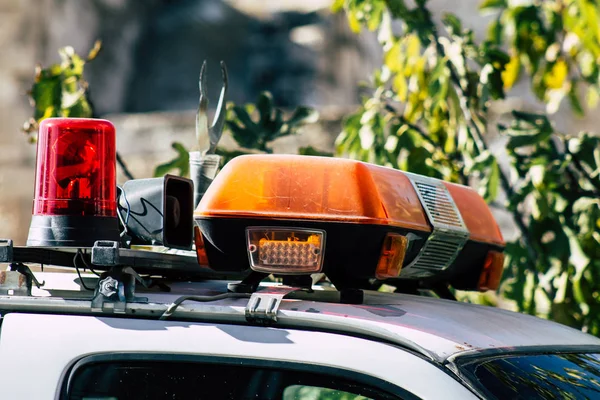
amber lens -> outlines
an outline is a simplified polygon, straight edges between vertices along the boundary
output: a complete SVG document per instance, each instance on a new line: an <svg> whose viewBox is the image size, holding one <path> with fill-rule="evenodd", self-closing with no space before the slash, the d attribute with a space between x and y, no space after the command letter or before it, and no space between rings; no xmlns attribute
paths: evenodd
<svg viewBox="0 0 600 400"><path fill-rule="evenodd" d="M406 237L395 233L388 233L385 239L376 271L376 278L381 280L385 279L398 277L401 271L403 264L406 252L408 241Z"/></svg>
<svg viewBox="0 0 600 400"><path fill-rule="evenodd" d="M252 269L260 272L280 274L308 274L320 272L322 267L324 252L325 231L320 230L293 228L249 227L246 231L250 264Z"/></svg>
<svg viewBox="0 0 600 400"><path fill-rule="evenodd" d="M489 251L485 260L483 269L480 276L478 288L481 291L494 290L498 289L503 271L504 259L504 254L496 251Z"/></svg>
<svg viewBox="0 0 600 400"><path fill-rule="evenodd" d="M202 234L198 226L194 226L194 238L197 256L198 261L199 265L206 267L209 266L208 260L203 239Z"/></svg>

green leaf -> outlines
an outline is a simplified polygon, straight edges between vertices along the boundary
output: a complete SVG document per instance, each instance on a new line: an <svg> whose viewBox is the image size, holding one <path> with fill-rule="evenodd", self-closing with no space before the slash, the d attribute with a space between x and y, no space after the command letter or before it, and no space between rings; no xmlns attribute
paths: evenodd
<svg viewBox="0 0 600 400"><path fill-rule="evenodd" d="M361 147L366 150L370 149L373 145L375 141L375 133L372 126L370 124L366 124L361 127L359 131Z"/></svg>
<svg viewBox="0 0 600 400"><path fill-rule="evenodd" d="M485 200L489 203L494 201L497 197L498 192L500 183L500 169L497 160L494 158L490 168L489 176L487 181L486 196Z"/></svg>
<svg viewBox="0 0 600 400"><path fill-rule="evenodd" d="M298 107L287 122L292 127L298 126L304 124L317 122L319 117L319 113L315 110L311 108L307 107Z"/></svg>
<svg viewBox="0 0 600 400"><path fill-rule="evenodd" d="M256 104L247 104L243 106L235 105L230 105L226 123L227 128L231 131L233 137L239 146L249 149L254 149L269 153L272 151L268 144L278 138L289 135L295 134L300 127L306 124L316 122L319 116L318 112L308 107L300 107L296 108L290 118L286 121L284 121L283 111L274 107L271 94L267 92L262 92L258 97ZM255 109L254 118L258 112L258 121L254 121L252 111Z"/></svg>
<svg viewBox="0 0 600 400"><path fill-rule="evenodd" d="M179 175L185 177L189 175L189 152L182 144L178 142L172 143L172 148L178 153L176 157L172 160L166 163L160 165L155 168L154 175L156 177L161 177L173 170L179 170Z"/></svg>
<svg viewBox="0 0 600 400"><path fill-rule="evenodd" d="M258 97L256 107L260 115L260 123L262 126L266 126L272 118L273 106L272 95L267 92L261 92ZM246 121L250 120L248 113L246 113ZM250 126L239 117L246 126L248 127Z"/></svg>
<svg viewBox="0 0 600 400"><path fill-rule="evenodd" d="M595 109L598 104L600 99L599 89L598 88L594 86L590 86L587 90L587 96L586 94L587 103L588 107L593 109L594 107Z"/></svg>
<svg viewBox="0 0 600 400"><path fill-rule="evenodd" d="M45 118L56 117L79 117L88 118L93 116L92 107L88 99L87 84L83 79L83 73L86 60L76 54L72 47L64 47L59 50L61 64L53 64L46 68L36 67L34 83L30 92L31 101L34 106L34 113L33 117L38 124ZM90 52L86 61L93 60L100 50L100 42L96 42L94 47ZM35 129L29 129L28 133L33 135L37 133ZM36 137L30 137L30 141L34 142Z"/></svg>
<svg viewBox="0 0 600 400"><path fill-rule="evenodd" d="M87 62L94 60L98 55L102 48L102 41L100 40L96 40L94 44L92 49L88 52L88 55L86 61Z"/></svg>
<svg viewBox="0 0 600 400"><path fill-rule="evenodd" d="M530 168L529 172L531 177L531 181L535 188L539 188L543 185L545 177L546 170L546 166L544 165L535 165Z"/></svg>
<svg viewBox="0 0 600 400"><path fill-rule="evenodd" d="M230 161L234 158L238 156L249 154L249 153L239 150L230 151L217 146L216 153L217 154L221 156L221 167L228 163Z"/></svg>
<svg viewBox="0 0 600 400"><path fill-rule="evenodd" d="M499 46L502 42L502 36L504 27L501 19L499 18L490 23L488 28L487 35L488 40L492 43Z"/></svg>
<svg viewBox="0 0 600 400"><path fill-rule="evenodd" d="M578 87L577 81L573 81L571 84L571 89L569 90L568 97L570 101L572 109L578 117L579 116L584 116L585 111L584 110L582 105L580 102L578 95L577 87Z"/></svg>
<svg viewBox="0 0 600 400"><path fill-rule="evenodd" d="M520 59L518 55L513 55L510 59L509 63L506 64L504 69L502 72L502 79L505 89L511 89L515 83L518 79L520 70Z"/></svg>
<svg viewBox="0 0 600 400"><path fill-rule="evenodd" d="M334 0L333 4L331 6L331 11L334 13L336 13L340 11L344 8L345 2L345 0Z"/></svg>
<svg viewBox="0 0 600 400"><path fill-rule="evenodd" d="M445 13L442 18L442 21L450 34L456 36L460 36L463 30L461 21L459 20L457 16L451 13Z"/></svg>
<svg viewBox="0 0 600 400"><path fill-rule="evenodd" d="M256 132L257 128L257 124L252 120L247 110L242 106L234 106L232 109L236 117L241 123L246 130ZM261 112L261 119L263 115Z"/></svg>
<svg viewBox="0 0 600 400"><path fill-rule="evenodd" d="M479 6L479 10L482 12L497 11L497 9L507 8L508 7L507 0L483 0Z"/></svg>
<svg viewBox="0 0 600 400"><path fill-rule="evenodd" d="M284 123L283 118L283 112L279 109L275 109L275 116L273 120L269 122L266 126L273 134L267 138L267 142L278 137L289 135L295 133L295 126L289 123L290 122ZM298 123L294 125L301 125Z"/></svg>
<svg viewBox="0 0 600 400"><path fill-rule="evenodd" d="M297 150L299 155L318 156L329 157L333 157L333 153L325 151L318 150L311 146L306 146L308 147L301 147Z"/></svg>
<svg viewBox="0 0 600 400"><path fill-rule="evenodd" d="M551 136L551 132L540 132L532 134L523 134L515 135L511 136L507 144L507 149L512 150L522 147L534 145L546 140Z"/></svg>
<svg viewBox="0 0 600 400"><path fill-rule="evenodd" d="M347 15L348 15L349 26L351 30L355 33L360 33L361 31L361 25L354 12L350 11L349 11Z"/></svg>
<svg viewBox="0 0 600 400"><path fill-rule="evenodd" d="M540 220L530 220L530 227L531 235L538 240L537 244L540 248L540 256L547 258L553 257L566 263L569 259L571 251L569 239L563 228L563 226L558 220L551 218L544 218Z"/></svg>
<svg viewBox="0 0 600 400"><path fill-rule="evenodd" d="M492 154L488 151L484 151L473 159L473 163L465 169L465 173L470 174L474 172L483 172L487 169L491 167L492 163L494 162L494 158Z"/></svg>
<svg viewBox="0 0 600 400"><path fill-rule="evenodd" d="M371 3L372 8L370 12L368 13L366 18L367 22L367 27L370 31L374 31L381 25L382 21L383 14L386 8L385 3L381 0L372 0Z"/></svg>
<svg viewBox="0 0 600 400"><path fill-rule="evenodd" d="M404 19L408 16L409 12L404 0L384 0L393 17L399 19Z"/></svg>
<svg viewBox="0 0 600 400"><path fill-rule="evenodd" d="M558 89L562 88L567 78L569 71L568 65L565 60L561 58L556 61L552 66L550 70L544 74L544 82L546 86L551 89Z"/></svg>
<svg viewBox="0 0 600 400"><path fill-rule="evenodd" d="M516 111L511 112L515 118L510 128L500 127L500 129L509 134L510 138L507 144L507 149L513 151L517 148L537 144L548 140L553 133L553 129L547 117L543 115Z"/></svg>

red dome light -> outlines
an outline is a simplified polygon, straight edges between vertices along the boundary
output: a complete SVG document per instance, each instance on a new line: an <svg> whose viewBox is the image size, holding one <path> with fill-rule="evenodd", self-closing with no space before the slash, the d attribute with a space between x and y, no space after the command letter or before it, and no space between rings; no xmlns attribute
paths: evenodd
<svg viewBox="0 0 600 400"><path fill-rule="evenodd" d="M33 217L28 241L28 245L67 245L78 246L91 245L96 240L111 239L118 238L116 179L116 159L115 128L109 121L97 119L63 118L51 118L41 121L38 138L35 195L33 207Z"/></svg>

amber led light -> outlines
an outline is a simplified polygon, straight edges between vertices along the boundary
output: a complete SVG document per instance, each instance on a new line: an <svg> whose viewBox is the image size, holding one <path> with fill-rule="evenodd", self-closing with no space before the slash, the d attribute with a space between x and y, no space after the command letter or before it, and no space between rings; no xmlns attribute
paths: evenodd
<svg viewBox="0 0 600 400"><path fill-rule="evenodd" d="M324 252L325 232L321 230L294 228L288 229L264 227L249 227L246 231L250 264L252 269L259 272L282 274L307 274L319 272L322 267Z"/></svg>

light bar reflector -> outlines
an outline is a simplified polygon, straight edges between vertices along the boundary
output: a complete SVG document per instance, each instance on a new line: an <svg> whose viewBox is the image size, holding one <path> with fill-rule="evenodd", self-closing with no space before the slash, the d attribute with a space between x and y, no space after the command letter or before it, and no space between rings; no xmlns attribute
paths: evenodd
<svg viewBox="0 0 600 400"><path fill-rule="evenodd" d="M256 271L277 274L309 274L321 272L324 254L325 232L320 230L297 228L251 227L246 228L249 259L251 268Z"/></svg>
<svg viewBox="0 0 600 400"><path fill-rule="evenodd" d="M385 238L380 257L376 271L376 278L381 280L389 278L395 278L399 276L403 265L408 243L408 239L404 236L393 233L388 233Z"/></svg>
<svg viewBox="0 0 600 400"><path fill-rule="evenodd" d="M486 257L481 275L480 275L478 287L479 291L497 290L500 285L500 283L503 271L504 261L504 254L496 251L489 251Z"/></svg>

